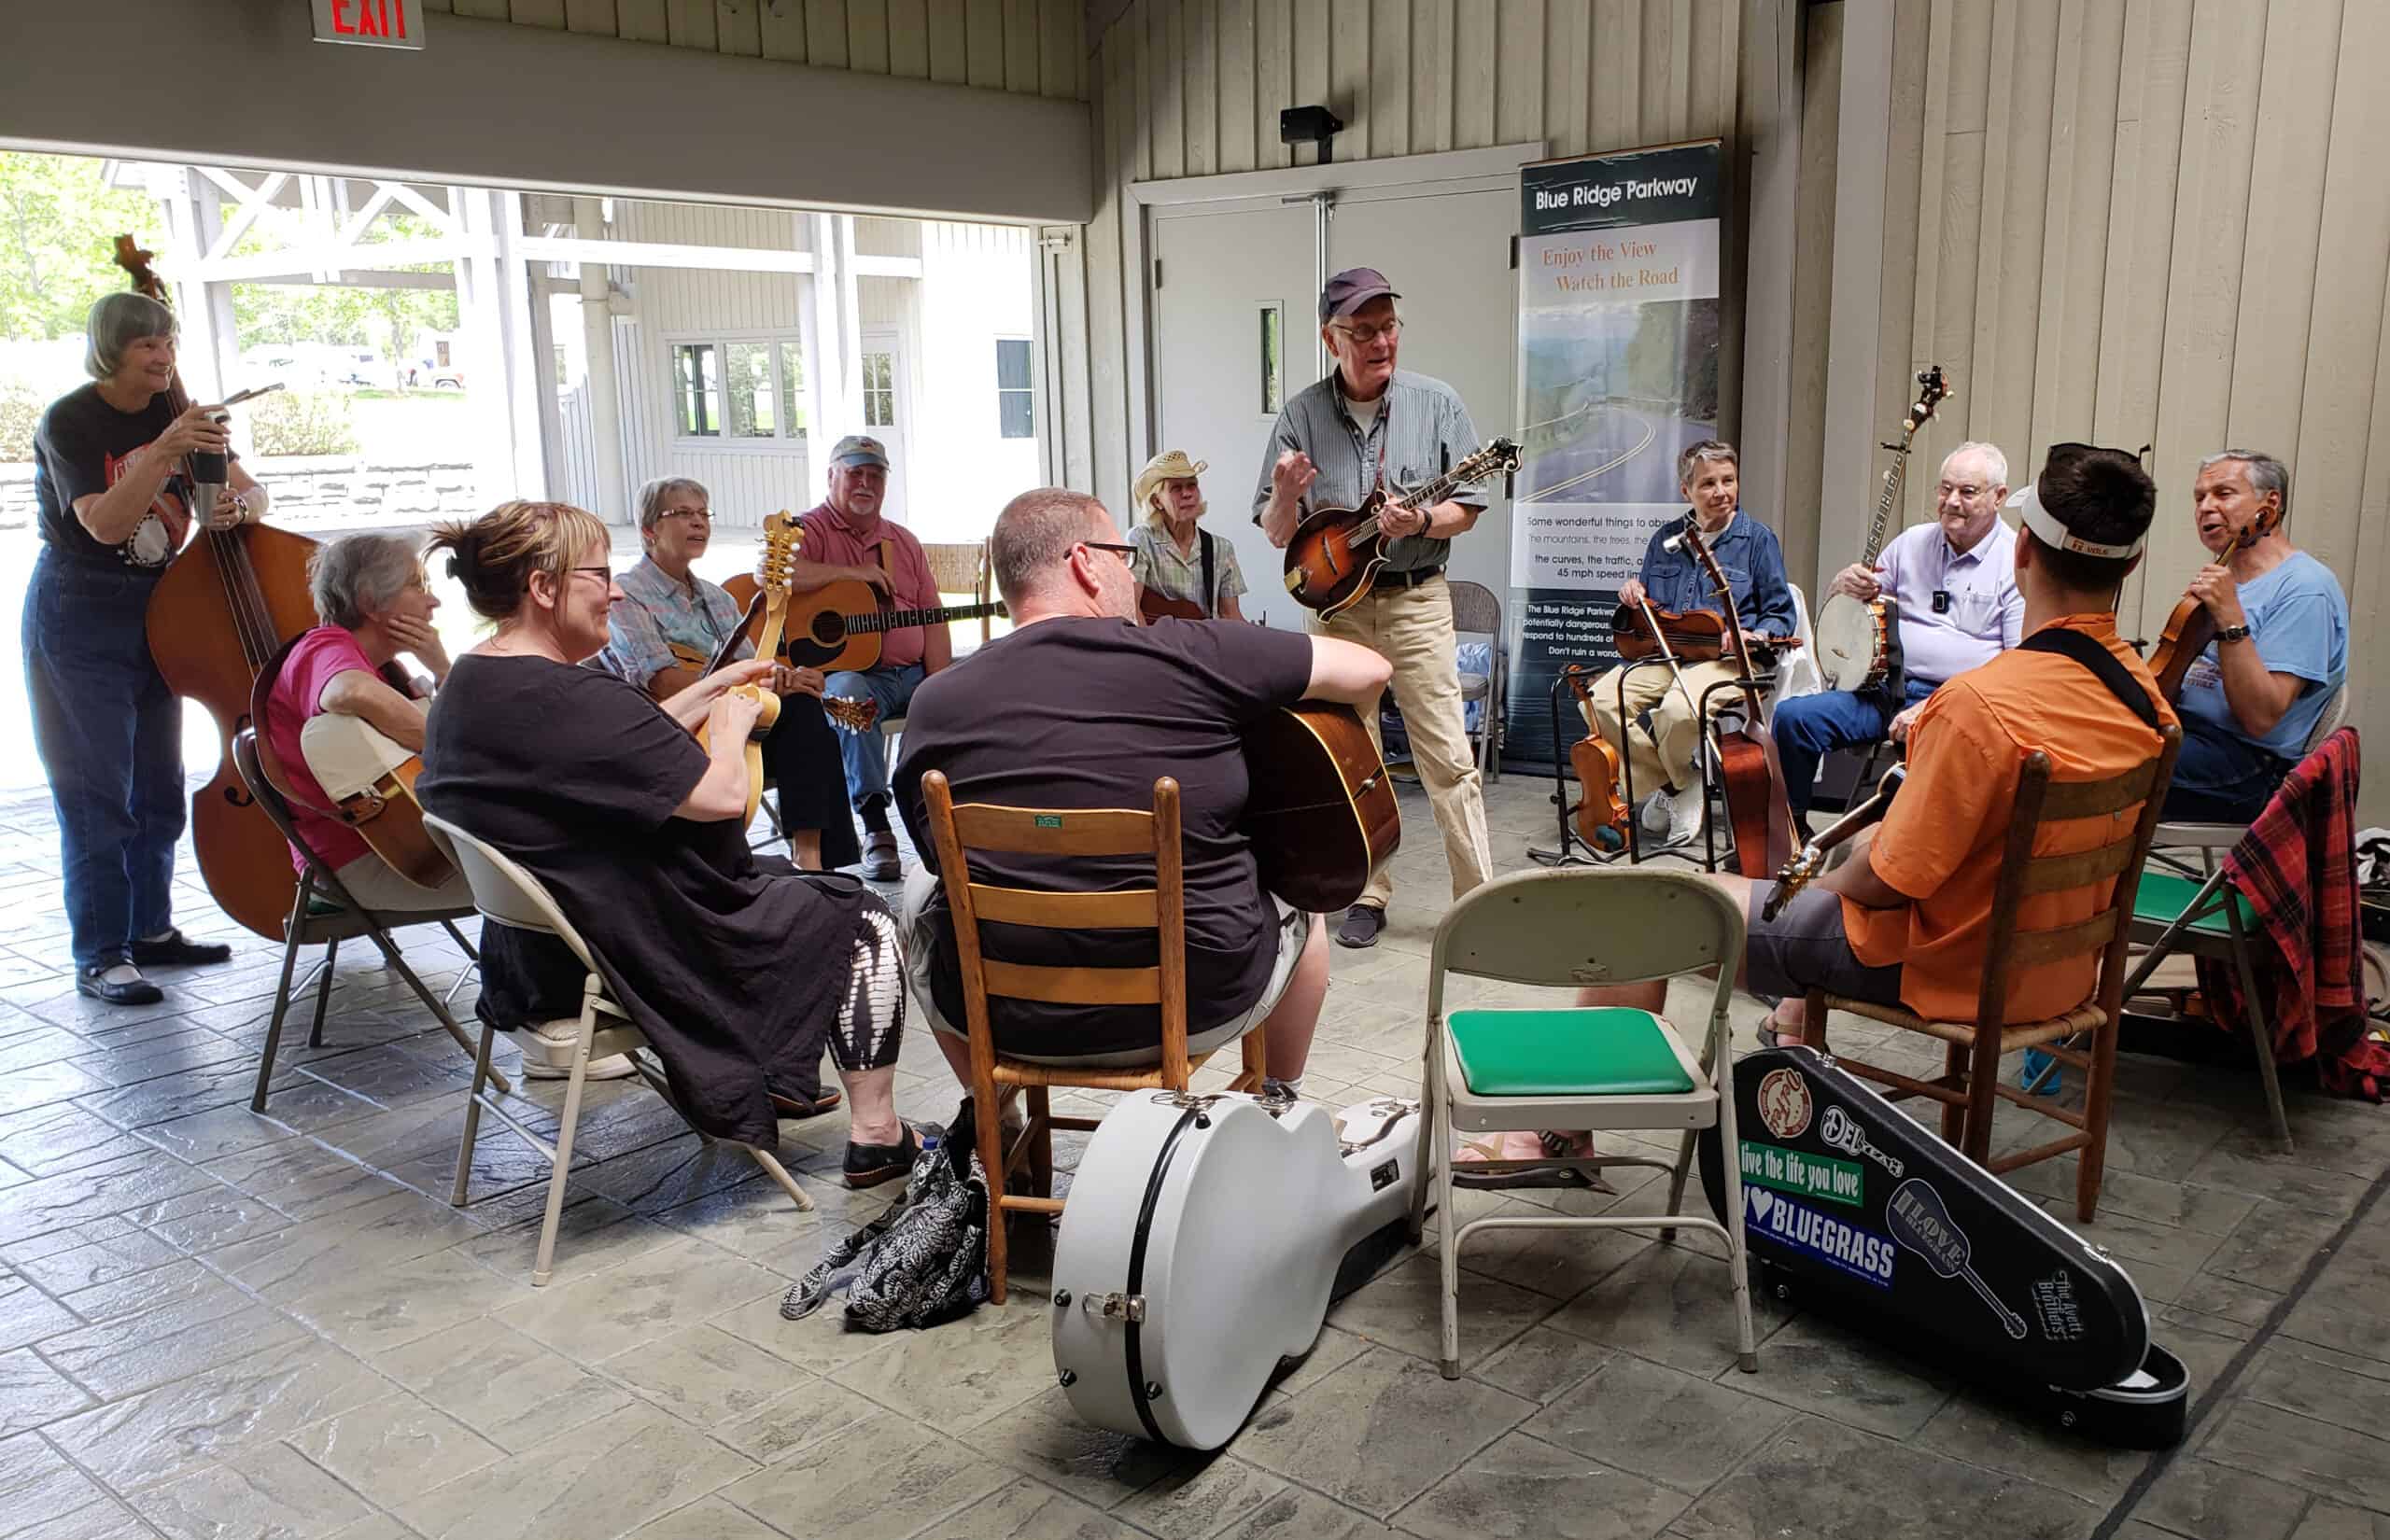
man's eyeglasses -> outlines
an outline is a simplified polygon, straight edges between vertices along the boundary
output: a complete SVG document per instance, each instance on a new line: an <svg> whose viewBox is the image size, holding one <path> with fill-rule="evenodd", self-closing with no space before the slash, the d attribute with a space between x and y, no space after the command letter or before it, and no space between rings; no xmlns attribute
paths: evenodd
<svg viewBox="0 0 2390 1540"><path fill-rule="evenodd" d="M1357 326L1332 324L1331 329L1343 334L1356 345L1365 347L1372 344L1382 336L1391 340L1399 337L1404 322L1399 315L1378 326Z"/></svg>
<svg viewBox="0 0 2390 1540"><path fill-rule="evenodd" d="M1974 483L1952 483L1945 482L1937 485L1937 498L1945 498L1955 496L1963 501L1972 502L1989 489Z"/></svg>
<svg viewBox="0 0 2390 1540"><path fill-rule="evenodd" d="M1087 548L1113 553L1125 562L1130 560L1134 554L1135 547L1128 544L1090 541L1083 541L1079 543Z"/></svg>

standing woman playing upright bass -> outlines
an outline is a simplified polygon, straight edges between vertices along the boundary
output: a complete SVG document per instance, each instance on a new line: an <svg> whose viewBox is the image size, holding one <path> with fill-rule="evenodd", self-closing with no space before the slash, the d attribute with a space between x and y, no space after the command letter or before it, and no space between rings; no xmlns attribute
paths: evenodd
<svg viewBox="0 0 2390 1540"><path fill-rule="evenodd" d="M154 665L144 623L151 593L198 518L218 530L263 517L267 496L235 459L213 509L192 510L185 457L192 452L225 453L227 432L204 405L175 413L176 324L164 305L137 293L105 294L89 312L86 368L93 381L51 403L36 429L35 492L43 549L24 598L22 643L35 744L50 781L63 849L64 890L78 992L115 1004L148 1004L163 998L140 968L226 962L230 947L188 942L172 922L171 888L176 845L187 823L179 705Z"/></svg>

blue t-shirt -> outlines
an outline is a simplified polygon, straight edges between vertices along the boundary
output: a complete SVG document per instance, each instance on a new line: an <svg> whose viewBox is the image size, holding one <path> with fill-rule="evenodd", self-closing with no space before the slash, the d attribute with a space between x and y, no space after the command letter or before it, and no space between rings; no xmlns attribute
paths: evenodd
<svg viewBox="0 0 2390 1540"><path fill-rule="evenodd" d="M2262 663L2271 672L2292 674L2308 682L2272 731L2259 738L2242 731L2224 695L2217 644L2212 642L2186 672L2178 708L2183 715L2200 717L2237 737L2287 759L2299 756L2334 692L2343 684L2346 669L2349 614L2342 590L2327 567L2304 552L2297 553L2271 570L2239 586L2238 596Z"/></svg>

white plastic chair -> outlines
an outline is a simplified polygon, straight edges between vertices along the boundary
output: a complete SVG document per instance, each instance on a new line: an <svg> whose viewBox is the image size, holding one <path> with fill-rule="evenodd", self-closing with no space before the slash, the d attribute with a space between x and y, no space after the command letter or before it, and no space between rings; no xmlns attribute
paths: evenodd
<svg viewBox="0 0 2390 1540"><path fill-rule="evenodd" d="M550 1161L552 1175L532 1281L536 1287L548 1281L588 1067L593 1058L625 1054L643 1079L687 1121L665 1077L640 1053L649 1041L609 994L589 945L567 918L540 880L493 847L457 825L426 811L423 823L440 847L464 874L485 922L550 934L563 942L586 969L576 1039L556 1143L549 1146L485 1091L496 1028L483 1024L452 1199L453 1206L464 1207L481 1113L485 1109ZM814 1204L770 1151L742 1145L804 1211ZM716 1141L701 1129L695 1129L709 1145Z"/></svg>
<svg viewBox="0 0 2390 1540"><path fill-rule="evenodd" d="M1422 1122L1410 1233L1418 1240L1429 1201L1438 1209L1441 1276L1440 1369L1446 1379L1460 1374L1457 1309L1459 1248L1479 1231L1507 1228L1608 1229L1706 1229L1726 1240L1741 1368L1757 1368L1747 1271L1727 1006L1746 932L1743 914L1721 889L1694 875L1638 867L1517 872L1487 882L1454 903L1439 926L1431 958ZM1455 1224L1452 1155L1457 1131L1662 1129L1684 1130L1677 1161L1624 1155L1530 1162L1592 1171L1607 1165L1643 1165L1672 1172L1667 1212L1652 1215L1493 1217ZM1442 999L1447 973L1546 987L1632 984L1693 973L1707 966L1719 971L1700 1059L1665 1018L1627 1008L1478 1008L1445 1016ZM1699 1130L1716 1125L1721 1132L1726 1222L1681 1210Z"/></svg>

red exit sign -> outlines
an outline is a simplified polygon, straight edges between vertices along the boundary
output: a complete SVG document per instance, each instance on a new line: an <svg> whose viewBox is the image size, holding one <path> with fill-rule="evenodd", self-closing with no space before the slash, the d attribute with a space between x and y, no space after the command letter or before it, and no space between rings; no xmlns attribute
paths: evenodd
<svg viewBox="0 0 2390 1540"><path fill-rule="evenodd" d="M334 43L420 49L424 47L422 0L313 0L315 39Z"/></svg>

